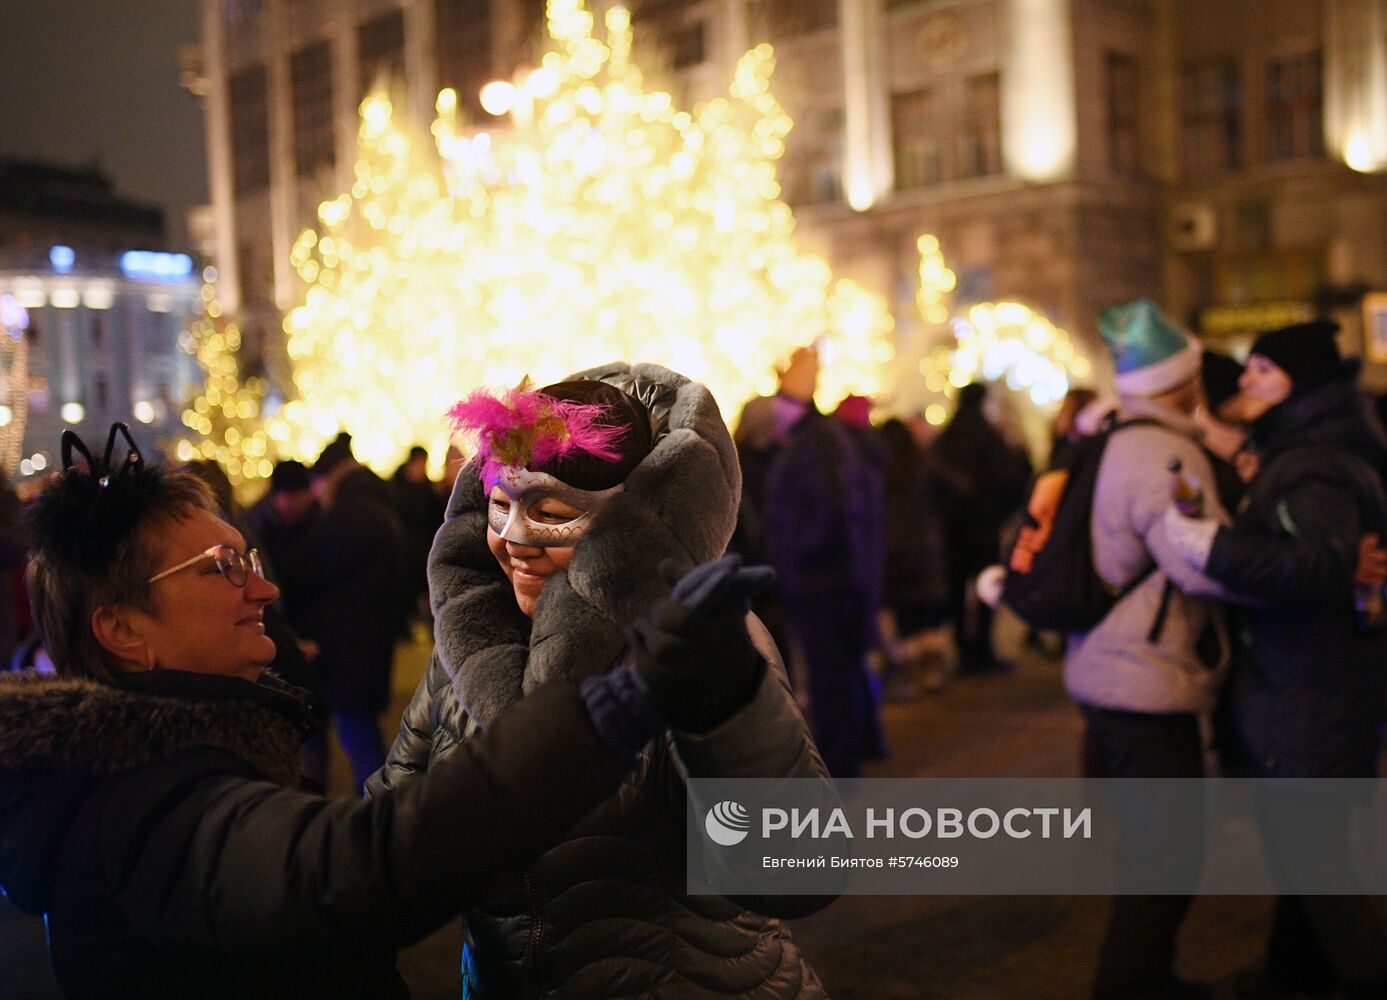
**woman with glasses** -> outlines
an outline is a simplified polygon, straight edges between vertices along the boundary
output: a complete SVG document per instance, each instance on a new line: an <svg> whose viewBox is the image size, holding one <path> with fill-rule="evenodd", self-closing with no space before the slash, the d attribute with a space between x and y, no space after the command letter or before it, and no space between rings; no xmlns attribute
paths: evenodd
<svg viewBox="0 0 1387 1000"><path fill-rule="evenodd" d="M789 689L780 655L759 620L728 603L717 616L691 616L669 609L669 569L719 557L733 534L741 482L735 447L708 389L660 366L614 364L542 389L474 394L452 411L458 426L477 436L478 457L460 472L428 565L437 654L406 713L385 769L366 785L372 795L407 786L451 760L507 711L531 701L547 681L600 675L631 657L640 663L656 649L702 672L741 662L758 668L745 710L718 726L692 697L670 732L648 742L632 778L498 894L465 912L464 995L475 1000L522 996L679 998L713 996L810 999L824 991L782 922L765 911L795 916L823 906L823 898L739 900L687 893L684 776L826 779L826 771ZM515 791L557 792L532 774Z"/></svg>
<svg viewBox="0 0 1387 1000"><path fill-rule="evenodd" d="M623 668L585 681L552 684L491 721L486 732L410 787L371 801L334 801L295 790L299 744L311 725L302 694L264 669L276 654L261 617L277 593L239 533L217 515L210 493L197 479L144 464L132 441L125 461L112 464L118 424L98 462L72 433L64 436L64 471L35 502L29 585L35 616L59 674L0 677L0 887L21 910L46 917L50 953L59 985L69 998L232 997L407 997L394 965L394 949L428 934L468 905L495 894L506 879L616 789L639 749L696 695L724 719L740 708L754 673L748 664L731 664L711 678L656 659L641 666L641 679ZM722 599L739 604L756 579L724 573Z"/></svg>

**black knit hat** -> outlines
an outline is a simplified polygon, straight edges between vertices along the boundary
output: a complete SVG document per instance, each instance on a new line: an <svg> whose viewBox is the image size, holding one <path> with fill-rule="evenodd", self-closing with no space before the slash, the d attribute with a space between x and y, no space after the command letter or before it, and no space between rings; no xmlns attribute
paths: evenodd
<svg viewBox="0 0 1387 1000"><path fill-rule="evenodd" d="M1333 374L1340 367L1341 357L1335 338L1340 326L1331 320L1314 320L1262 333L1253 344L1250 353L1263 356L1278 366L1291 378L1296 391L1301 391L1322 381Z"/></svg>
<svg viewBox="0 0 1387 1000"><path fill-rule="evenodd" d="M1239 380L1244 370L1242 365L1229 356L1205 349L1201 359L1201 378L1206 398L1210 409L1216 411L1221 404L1239 392Z"/></svg>

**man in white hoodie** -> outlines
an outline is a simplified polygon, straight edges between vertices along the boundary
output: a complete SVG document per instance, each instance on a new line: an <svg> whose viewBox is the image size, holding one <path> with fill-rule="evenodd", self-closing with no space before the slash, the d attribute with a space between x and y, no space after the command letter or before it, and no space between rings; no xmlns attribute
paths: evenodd
<svg viewBox="0 0 1387 1000"><path fill-rule="evenodd" d="M1198 778L1204 775L1199 716L1211 710L1227 666L1227 644L1217 601L1193 595L1220 590L1178 555L1166 533L1163 516L1171 504L1174 459L1189 480L1203 485L1203 515L1228 523L1214 487L1214 474L1193 415L1203 401L1199 345L1192 336L1174 326L1150 301L1143 300L1105 310L1099 317L1100 332L1112 354L1120 400L1119 424L1133 422L1110 436L1099 465L1091 524L1095 568L1104 581L1123 596L1090 632L1070 637L1064 665L1065 688L1085 717L1084 765L1088 778ZM1093 995L1096 1000L1144 997L1200 997L1210 995L1204 986L1176 981L1173 972L1175 937L1192 899L1187 895L1116 897L1102 949ZM1118 798L1119 864L1147 863L1153 845L1142 843L1144 821ZM1171 865L1171 878L1192 889L1197 876L1198 842L1165 845L1158 855Z"/></svg>

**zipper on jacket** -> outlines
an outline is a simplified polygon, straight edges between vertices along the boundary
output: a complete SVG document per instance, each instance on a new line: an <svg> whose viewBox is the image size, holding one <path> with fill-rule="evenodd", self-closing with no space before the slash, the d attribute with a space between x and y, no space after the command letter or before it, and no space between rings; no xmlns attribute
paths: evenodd
<svg viewBox="0 0 1387 1000"><path fill-rule="evenodd" d="M531 879L530 873L527 869L523 874L523 881L532 919L528 956L528 964L534 988L534 997L538 1000L542 1000L543 990L539 971L539 950L542 934L542 913Z"/></svg>

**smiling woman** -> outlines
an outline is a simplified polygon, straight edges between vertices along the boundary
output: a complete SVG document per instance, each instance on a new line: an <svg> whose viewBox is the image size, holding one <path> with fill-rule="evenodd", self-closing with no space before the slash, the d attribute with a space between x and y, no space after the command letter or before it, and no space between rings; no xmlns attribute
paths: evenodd
<svg viewBox="0 0 1387 1000"><path fill-rule="evenodd" d="M660 654L697 667L689 685L666 711L672 731L643 743L635 775L502 891L465 912L464 995L472 1000L523 995L681 997L717 994L803 1000L822 996L822 988L779 917L800 915L824 905L821 898L734 900L686 895L683 776L824 778L827 774L788 686L778 649L744 603L709 614L670 600L670 569L717 559L731 538L740 490L740 471L730 435L707 388L659 366L616 363L541 389L474 394L452 412L460 426L478 435L478 455L458 476L446 519L429 558L431 602L435 611L436 656L408 709L384 769L366 785L373 795L404 788L466 750L514 706L529 703L547 680L599 676L614 665ZM745 672L735 713L709 709L722 669ZM694 571L737 573L730 558ZM521 788L548 793L538 778L527 775Z"/></svg>
<svg viewBox="0 0 1387 1000"><path fill-rule="evenodd" d="M305 694L266 668L276 654L261 617L277 594L239 532L215 514L210 493L198 478L146 465L124 425L116 425L100 458L69 432L64 438L62 472L35 501L30 599L58 676L0 674L0 888L21 911L45 917L56 979L68 998L225 997L408 997L394 966L394 952L495 891L618 787L641 745L663 730L667 705L680 705L692 678L676 664L640 666L642 681L624 667L585 680L550 684L489 723L487 731L408 788L370 801L335 801L296 790L299 746L312 724ZM722 675L721 720L743 705L758 664L741 663ZM539 504L537 519L568 513L554 504ZM699 690L721 687L700 671ZM113 453L121 435L129 447L123 460Z"/></svg>

